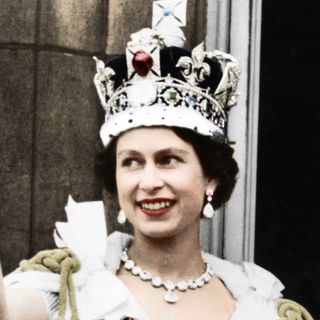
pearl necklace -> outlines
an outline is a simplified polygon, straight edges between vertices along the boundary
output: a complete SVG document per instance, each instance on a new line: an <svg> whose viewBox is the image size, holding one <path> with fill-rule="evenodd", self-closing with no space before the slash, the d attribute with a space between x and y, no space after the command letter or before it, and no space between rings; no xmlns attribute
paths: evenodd
<svg viewBox="0 0 320 320"><path fill-rule="evenodd" d="M141 280L146 281L151 281L151 284L156 288L164 287L167 292L164 297L164 300L169 303L175 303L178 301L178 297L174 291L176 289L181 292L183 292L189 289L193 290L201 287L208 283L210 279L214 273L212 268L205 259L204 262L206 267L205 271L202 275L197 278L193 280L182 281L178 283L174 283L169 280L163 280L157 276L153 277L150 272L144 270L136 264L133 260L129 258L128 253L127 247L122 253L121 260L124 264L124 268L129 271L135 276L138 276Z"/></svg>

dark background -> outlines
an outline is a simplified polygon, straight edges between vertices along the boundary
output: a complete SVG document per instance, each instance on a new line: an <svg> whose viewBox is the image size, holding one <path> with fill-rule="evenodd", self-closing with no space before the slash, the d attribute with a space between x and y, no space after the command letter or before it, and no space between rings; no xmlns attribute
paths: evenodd
<svg viewBox="0 0 320 320"><path fill-rule="evenodd" d="M319 108L320 86L320 55L319 42L320 36L319 15L314 5L307 1L297 1L281 0L263 0L260 94L258 166L258 177L255 261L278 276L286 287L284 293L285 297L298 301L308 309L316 319L320 319L320 226L319 203L320 198L319 185L319 128L320 120Z"/></svg>

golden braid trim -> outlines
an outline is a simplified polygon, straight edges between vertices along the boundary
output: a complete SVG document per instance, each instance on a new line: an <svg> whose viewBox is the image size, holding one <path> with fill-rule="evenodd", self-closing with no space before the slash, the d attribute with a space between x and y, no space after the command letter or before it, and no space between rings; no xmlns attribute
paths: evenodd
<svg viewBox="0 0 320 320"><path fill-rule="evenodd" d="M47 250L38 252L35 256L28 260L22 260L17 271L22 272L32 270L46 272L56 273L60 274L59 303L59 310L58 312L59 320L64 320L65 316L67 297L69 298L71 310L71 320L79 320L78 316L75 297L75 291L72 277L72 273L78 271L80 267L80 264L78 260L68 249L64 248L65 249L59 249Z"/></svg>
<svg viewBox="0 0 320 320"><path fill-rule="evenodd" d="M302 306L296 302L288 299L278 299L277 304L276 306L279 317L280 320L314 320L314 319L306 309Z"/></svg>

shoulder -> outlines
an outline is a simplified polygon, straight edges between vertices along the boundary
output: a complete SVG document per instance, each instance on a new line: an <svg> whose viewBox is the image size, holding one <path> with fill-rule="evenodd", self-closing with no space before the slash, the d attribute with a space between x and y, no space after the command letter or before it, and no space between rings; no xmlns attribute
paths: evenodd
<svg viewBox="0 0 320 320"><path fill-rule="evenodd" d="M253 293L258 296L269 301L271 301L282 297L281 291L285 288L284 287L280 280L269 271L251 262L243 262L239 264L233 263L229 261L221 259L209 254L205 254L205 256L208 261L213 267L216 274L225 284L237 300L247 295Z"/></svg>
<svg viewBox="0 0 320 320"><path fill-rule="evenodd" d="M267 270L251 262L243 262L239 264L233 263L229 261L221 259L209 254L205 254L205 258L213 267L217 276L221 279L237 301L237 310L233 319L242 319L248 317L248 312L258 319L272 319L289 320L293 319L310 320L314 320L309 312L302 306L296 302L282 297L282 293L284 286L277 277Z"/></svg>

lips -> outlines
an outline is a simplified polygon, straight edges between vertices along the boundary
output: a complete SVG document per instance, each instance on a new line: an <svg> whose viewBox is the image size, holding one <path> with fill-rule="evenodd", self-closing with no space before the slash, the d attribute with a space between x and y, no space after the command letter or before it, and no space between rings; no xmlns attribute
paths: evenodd
<svg viewBox="0 0 320 320"><path fill-rule="evenodd" d="M175 202L174 200L166 198L155 198L151 199L144 199L136 202L143 213L149 216L156 216L164 214L169 211L174 204Z"/></svg>

